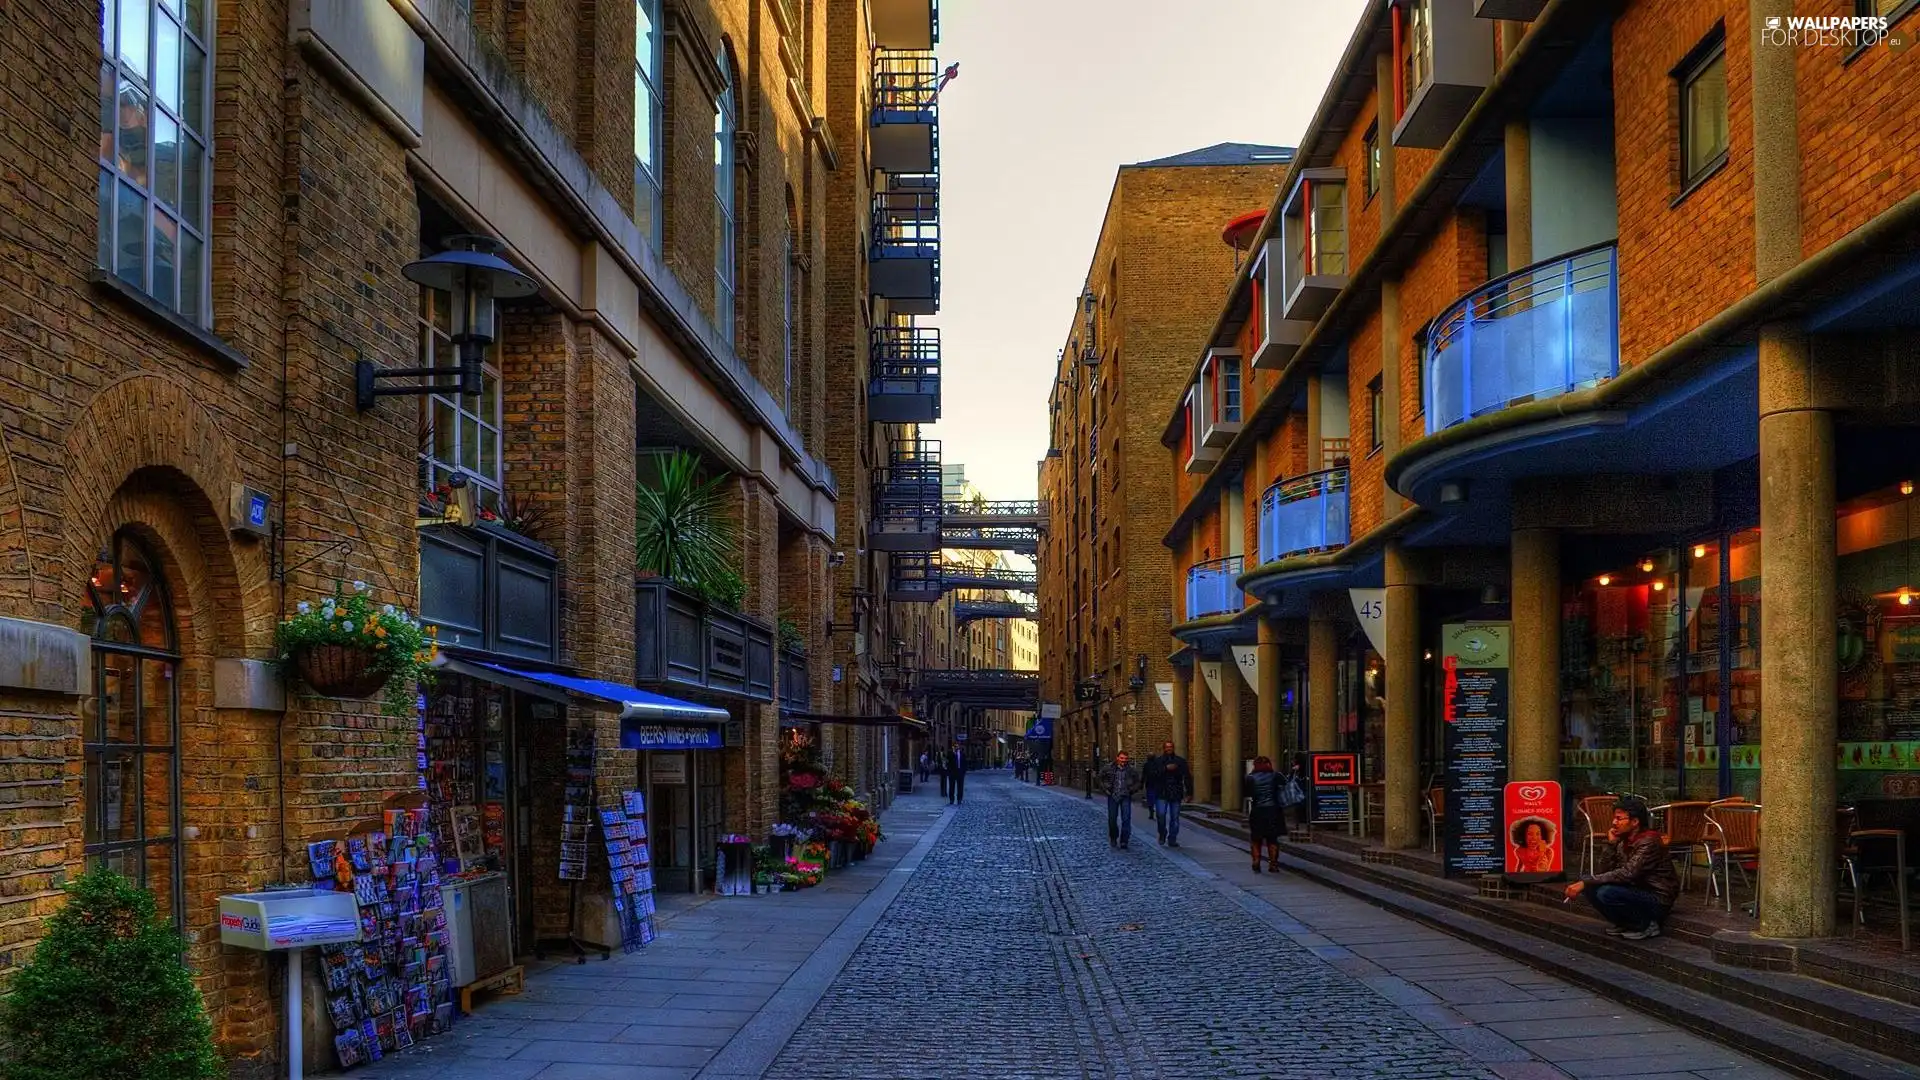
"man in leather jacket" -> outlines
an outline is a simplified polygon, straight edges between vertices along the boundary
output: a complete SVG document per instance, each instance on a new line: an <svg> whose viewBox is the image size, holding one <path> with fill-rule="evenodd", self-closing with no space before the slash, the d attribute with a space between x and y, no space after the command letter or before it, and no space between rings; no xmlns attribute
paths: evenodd
<svg viewBox="0 0 1920 1080"><path fill-rule="evenodd" d="M1192 795L1192 775L1187 760L1176 753L1173 741L1163 743L1162 753L1149 759L1144 770L1146 794L1157 828L1159 843L1177 848L1180 828L1180 813L1184 800Z"/></svg>
<svg viewBox="0 0 1920 1080"><path fill-rule="evenodd" d="M1614 810L1608 837L1615 848L1617 868L1574 881L1564 892L1568 901L1584 893L1603 917L1613 924L1610 932L1632 941L1657 937L1680 889L1663 836L1651 827L1651 811L1641 799L1622 799Z"/></svg>
<svg viewBox="0 0 1920 1080"><path fill-rule="evenodd" d="M1112 763L1102 768L1097 779L1097 785L1108 795L1108 819L1110 847L1128 848L1130 839L1132 799L1141 790L1142 780L1139 772L1129 765L1127 754L1123 751L1115 755Z"/></svg>

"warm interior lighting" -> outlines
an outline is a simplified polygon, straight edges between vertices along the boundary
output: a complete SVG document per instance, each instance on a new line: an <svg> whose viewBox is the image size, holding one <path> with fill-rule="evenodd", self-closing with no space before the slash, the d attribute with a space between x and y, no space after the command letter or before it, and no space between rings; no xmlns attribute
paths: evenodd
<svg viewBox="0 0 1920 1080"><path fill-rule="evenodd" d="M1705 545L1696 545L1693 549L1692 554L1695 559L1701 559L1705 557L1707 552Z"/></svg>
<svg viewBox="0 0 1920 1080"><path fill-rule="evenodd" d="M1904 586L1899 589L1897 596L1897 602L1903 606L1911 606L1913 599L1911 591Z"/></svg>
<svg viewBox="0 0 1920 1080"><path fill-rule="evenodd" d="M1900 494L1904 496L1909 496L1913 494L1914 488L1914 483L1910 480L1903 480L1899 485Z"/></svg>
<svg viewBox="0 0 1920 1080"><path fill-rule="evenodd" d="M1665 590L1666 582L1659 580L1652 583L1652 589L1657 592Z"/></svg>
<svg viewBox="0 0 1920 1080"><path fill-rule="evenodd" d="M1652 572L1654 568L1654 561L1650 558L1642 560L1638 568L1643 572Z"/></svg>
<svg viewBox="0 0 1920 1080"><path fill-rule="evenodd" d="M1611 581L1610 575L1603 574L1598 577L1598 584L1603 587L1610 585Z"/></svg>

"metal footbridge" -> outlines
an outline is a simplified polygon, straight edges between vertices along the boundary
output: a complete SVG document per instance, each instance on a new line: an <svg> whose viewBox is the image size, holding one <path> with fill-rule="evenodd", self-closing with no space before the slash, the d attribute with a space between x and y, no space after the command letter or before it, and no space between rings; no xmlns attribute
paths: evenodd
<svg viewBox="0 0 1920 1080"><path fill-rule="evenodd" d="M1038 710L1040 694L1040 680L1038 672L1009 669L923 669L916 674L915 694L931 703L950 703L987 709Z"/></svg>

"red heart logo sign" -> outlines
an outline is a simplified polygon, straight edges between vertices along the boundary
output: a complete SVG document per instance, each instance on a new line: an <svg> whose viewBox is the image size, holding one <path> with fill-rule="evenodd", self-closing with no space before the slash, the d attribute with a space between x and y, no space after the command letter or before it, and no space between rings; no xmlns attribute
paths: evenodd
<svg viewBox="0 0 1920 1080"><path fill-rule="evenodd" d="M1528 786L1518 788L1517 793L1522 800L1529 802L1536 802L1544 799L1548 790L1543 786Z"/></svg>

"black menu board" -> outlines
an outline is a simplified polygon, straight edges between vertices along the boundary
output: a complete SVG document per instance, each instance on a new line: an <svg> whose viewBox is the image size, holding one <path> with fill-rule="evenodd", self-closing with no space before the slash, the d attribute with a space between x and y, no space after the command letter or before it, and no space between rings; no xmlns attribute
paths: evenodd
<svg viewBox="0 0 1920 1080"><path fill-rule="evenodd" d="M1447 876L1500 873L1506 864L1502 832L1503 793L1508 777L1510 694L1510 624L1505 622L1450 624L1443 627L1443 698L1446 772L1444 865Z"/></svg>

